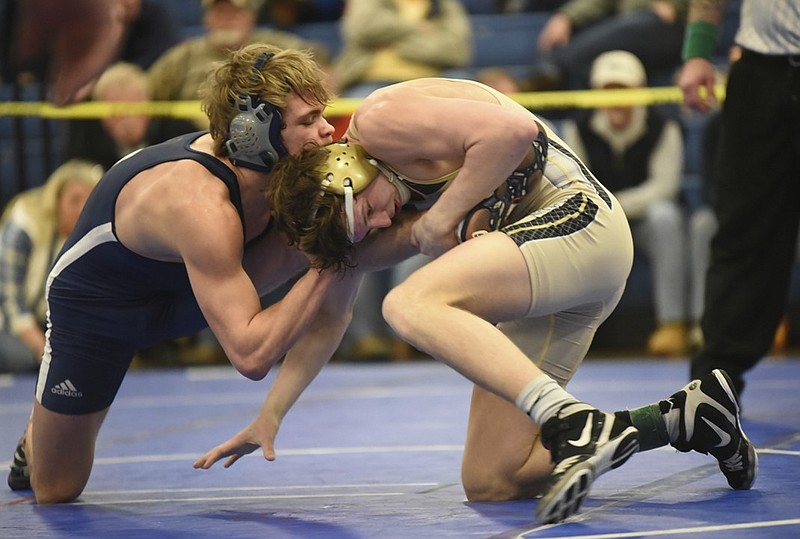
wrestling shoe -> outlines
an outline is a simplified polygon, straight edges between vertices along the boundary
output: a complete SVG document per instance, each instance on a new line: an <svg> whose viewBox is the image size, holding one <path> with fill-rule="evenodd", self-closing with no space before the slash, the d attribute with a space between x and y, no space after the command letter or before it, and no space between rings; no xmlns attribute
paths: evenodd
<svg viewBox="0 0 800 539"><path fill-rule="evenodd" d="M576 402L564 405L554 417L544 423L541 433L543 445L550 450L555 467L544 493L538 502L536 514L537 520L543 523L556 523L577 512L595 479L607 471L619 467L638 451L638 430L632 426L618 421L614 415L605 413L585 403Z"/></svg>
<svg viewBox="0 0 800 539"><path fill-rule="evenodd" d="M14 454L13 460L10 466L10 470L7 481L10 488L15 491L26 490L31 490L31 485L30 481L28 465L24 447L24 437L18 444Z"/></svg>
<svg viewBox="0 0 800 539"><path fill-rule="evenodd" d="M718 460L720 469L733 489L740 490L750 489L756 479L758 468L758 459L754 447L742 429L739 416L740 410L738 398L732 381L725 371L716 368L711 373L691 382L680 391L671 396L669 400L680 413L678 438L670 444L679 451L686 452L693 450L705 454L710 454Z"/></svg>

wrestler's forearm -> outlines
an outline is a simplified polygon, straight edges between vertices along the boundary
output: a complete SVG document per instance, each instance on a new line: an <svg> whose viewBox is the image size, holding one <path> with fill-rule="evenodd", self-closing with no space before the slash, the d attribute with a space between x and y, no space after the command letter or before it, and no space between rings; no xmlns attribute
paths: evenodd
<svg viewBox="0 0 800 539"><path fill-rule="evenodd" d="M412 225L419 219L423 212L413 211L405 211L396 218L391 227L375 231L356 246L356 262L358 271L363 273L381 270L391 267L404 260L419 253L418 248L410 242Z"/></svg>
<svg viewBox="0 0 800 539"><path fill-rule="evenodd" d="M361 281L361 275L352 275L340 282L336 289L327 296L325 302L307 330L287 354L259 415L264 415L280 421L329 360L337 348L352 318L352 310L355 297Z"/></svg>
<svg viewBox="0 0 800 539"><path fill-rule="evenodd" d="M711 23L717 25L721 23L728 1L726 0L691 0L689 15L688 19L689 23L699 21Z"/></svg>

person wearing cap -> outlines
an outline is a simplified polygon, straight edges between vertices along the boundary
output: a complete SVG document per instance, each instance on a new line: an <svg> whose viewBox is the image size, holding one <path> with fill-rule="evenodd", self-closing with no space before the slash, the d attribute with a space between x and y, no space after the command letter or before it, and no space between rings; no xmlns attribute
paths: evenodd
<svg viewBox="0 0 800 539"><path fill-rule="evenodd" d="M187 39L164 52L148 70L154 101L198 100L200 87L212 71L215 63L223 61L228 53L245 45L255 43L269 44L285 49L310 50L319 64L324 65L328 63L328 52L322 44L306 40L289 32L257 28L257 16L263 0L202 0L204 12L203 21L205 32L201 35ZM207 120L201 116L197 121L197 128L204 129L208 127Z"/></svg>
<svg viewBox="0 0 800 539"><path fill-rule="evenodd" d="M651 356L681 357L687 353L687 273L685 247L685 219L679 200L682 179L684 147L681 128L677 121L666 118L653 108L644 106L610 106L577 113L574 117L562 122L561 135L601 182L613 192L623 208L631 224L635 246L649 259L652 277L654 306L657 326L647 340L646 351ZM630 52L620 50L603 53L592 64L591 87L596 89L643 88L647 83L644 67L638 58Z"/></svg>
<svg viewBox="0 0 800 539"><path fill-rule="evenodd" d="M210 131L193 132L131 153L108 170L92 192L76 225L56 257L46 284L48 327L30 421L14 455L7 483L14 490L32 489L39 504L70 502L82 492L92 471L96 438L136 352L155 343L194 334L210 326L234 368L248 379L261 380L284 355L289 363L307 347L332 349L344 331L344 317L327 315L328 309L342 310L337 290L324 294L339 278L331 272L307 271L284 298L264 309L259 298L308 268L307 257L292 247L274 225L270 206L264 195L275 163L308 145L332 143L334 129L321 115L330 99L321 70L308 53L256 44L237 50L217 66L203 93L203 109L209 117Z"/></svg>
<svg viewBox="0 0 800 539"><path fill-rule="evenodd" d="M736 418L737 404L722 373L703 380L657 404L612 415L577 400L563 389L584 359L597 328L613 310L623 292L634 252L629 225L621 205L560 138L527 110L502 93L475 81L432 78L399 83L374 92L355 111L343 142L320 148L311 148L278 164L269 194L279 227L321 268L338 268L345 276L392 264L420 251L435 258L389 292L383 303L383 316L400 336L412 345L455 369L475 384L462 463L462 481L468 500L495 501L540 497L536 513L541 522L556 522L576 512L597 476L622 464L638 447L651 448L671 443L680 450L711 450L734 488L749 488L756 474L752 447L740 433L738 421L717 421L713 428L730 434L730 444L711 447L720 440L696 407L701 402L721 416ZM316 373L277 380L257 418L231 439L206 453L194 466L205 468L227 456L226 467L260 445L267 460L275 459L274 438L285 412ZM683 417L700 418L688 436L676 431ZM728 469L734 451L741 459Z"/></svg>

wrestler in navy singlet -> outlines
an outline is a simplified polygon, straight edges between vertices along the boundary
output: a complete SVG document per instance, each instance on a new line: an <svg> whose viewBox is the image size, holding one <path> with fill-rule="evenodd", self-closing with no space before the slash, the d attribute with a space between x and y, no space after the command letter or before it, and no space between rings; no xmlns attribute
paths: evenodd
<svg viewBox="0 0 800 539"><path fill-rule="evenodd" d="M232 201L244 223L239 187L234 172L218 159L188 147L205 132L195 132L140 150L117 163L107 172L90 197L73 232L67 240L48 279L48 338L36 391L37 398L48 409L62 413L87 413L100 410L110 405L137 350L164 340L194 334L208 325L195 300L184 263L163 262L141 256L127 249L116 237L114 209L120 192L127 182L142 171L165 162L188 159L199 162L228 187Z"/></svg>

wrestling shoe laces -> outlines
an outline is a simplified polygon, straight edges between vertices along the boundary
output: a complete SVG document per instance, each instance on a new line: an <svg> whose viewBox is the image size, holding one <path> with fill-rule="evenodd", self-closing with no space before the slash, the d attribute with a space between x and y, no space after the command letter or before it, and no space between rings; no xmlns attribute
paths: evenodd
<svg viewBox="0 0 800 539"><path fill-rule="evenodd" d="M681 452L695 451L713 456L718 461L720 470L726 478L731 488L738 490L750 489L755 481L758 470L758 459L756 451L741 426L739 401L731 379L724 370L716 369L709 374L692 381L681 390L670 397L674 409L678 409L680 413L678 438L670 444Z"/></svg>
<svg viewBox="0 0 800 539"><path fill-rule="evenodd" d="M555 467L542 496L538 502L536 514L538 520L543 523L553 523L561 521L577 512L596 478L607 471L622 466L638 449L638 432L633 426L617 421L615 417L584 403L577 402L564 405L554 417L544 423L541 433L543 445L551 451L551 457Z"/></svg>
<svg viewBox="0 0 800 539"><path fill-rule="evenodd" d="M15 491L24 490L30 490L31 488L28 465L24 447L24 436L17 445L10 468L10 470L7 481L10 488Z"/></svg>

